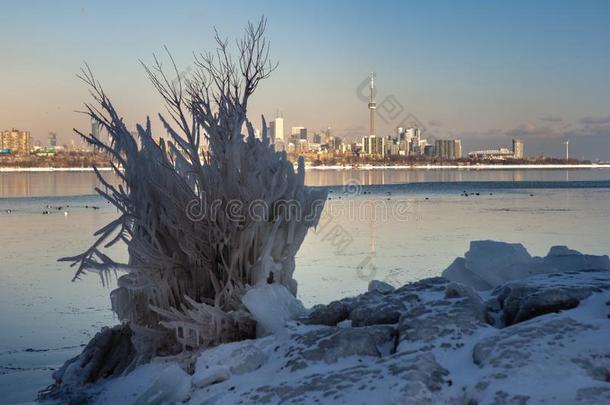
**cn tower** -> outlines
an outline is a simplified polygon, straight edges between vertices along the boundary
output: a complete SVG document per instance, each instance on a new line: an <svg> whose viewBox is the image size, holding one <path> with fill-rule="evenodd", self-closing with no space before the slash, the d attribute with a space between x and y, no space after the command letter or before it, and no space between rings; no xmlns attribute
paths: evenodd
<svg viewBox="0 0 610 405"><path fill-rule="evenodd" d="M370 81L370 94L368 106L370 113L370 128L369 135L375 135L375 117L376 103L374 100L374 74L375 73L371 72Z"/></svg>

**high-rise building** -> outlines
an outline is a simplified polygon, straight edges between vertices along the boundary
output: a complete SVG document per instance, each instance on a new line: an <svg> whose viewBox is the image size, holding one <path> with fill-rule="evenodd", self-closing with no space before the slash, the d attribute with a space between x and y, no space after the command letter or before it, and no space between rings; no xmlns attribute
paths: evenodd
<svg viewBox="0 0 610 405"><path fill-rule="evenodd" d="M363 154L382 158L386 156L386 143L384 137L378 137L374 135L362 137L362 150Z"/></svg>
<svg viewBox="0 0 610 405"><path fill-rule="evenodd" d="M515 159L523 159L524 155L524 144L522 140L518 139L513 139L513 154Z"/></svg>
<svg viewBox="0 0 610 405"><path fill-rule="evenodd" d="M296 127L292 127L291 130L291 141L293 142L297 142L300 140L307 140L307 128L306 128L302 126L298 126Z"/></svg>
<svg viewBox="0 0 610 405"><path fill-rule="evenodd" d="M7 149L16 154L26 154L30 153L31 149L31 136L29 131L22 131L13 129L9 130L0 132L0 149Z"/></svg>
<svg viewBox="0 0 610 405"><path fill-rule="evenodd" d="M57 134L54 132L50 132L48 136L48 140L50 148L51 147L56 147L57 145Z"/></svg>
<svg viewBox="0 0 610 405"><path fill-rule="evenodd" d="M433 145L426 145L424 148L423 152L424 156L431 157L435 156L435 146Z"/></svg>
<svg viewBox="0 0 610 405"><path fill-rule="evenodd" d="M453 160L458 159L462 157L462 153L461 140L457 139L455 140L436 140L434 148L435 152L435 156L441 159Z"/></svg>
<svg viewBox="0 0 610 405"><path fill-rule="evenodd" d="M463 155L462 152L462 146L461 141L460 139L456 139L454 140L455 154L455 159L461 159Z"/></svg>
<svg viewBox="0 0 610 405"><path fill-rule="evenodd" d="M270 135L272 143L284 143L284 124L283 117L279 116L278 112L278 117L273 121L270 122Z"/></svg>
<svg viewBox="0 0 610 405"><path fill-rule="evenodd" d="M376 103L374 99L374 73L371 73L370 80L370 94L368 106L369 112L369 122L370 120L369 136L375 136L375 119L376 107Z"/></svg>

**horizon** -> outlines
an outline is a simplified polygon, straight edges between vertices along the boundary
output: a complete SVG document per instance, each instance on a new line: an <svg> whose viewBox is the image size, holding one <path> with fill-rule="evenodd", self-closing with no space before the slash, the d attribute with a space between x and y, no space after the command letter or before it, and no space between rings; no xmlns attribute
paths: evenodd
<svg viewBox="0 0 610 405"><path fill-rule="evenodd" d="M535 4L492 4L482 1L468 1L457 8L444 1L427 4L389 2L365 8L362 2L339 1L329 5L316 1L296 6L268 0L254 5L239 1L223 6L211 3L184 2L181 9L155 2L148 5L85 2L41 3L23 2L7 5L5 30L15 34L0 37L0 47L5 55L0 83L7 95L0 103L0 130L15 128L30 131L34 139L46 142L48 132L57 132L60 144L76 138L71 128L88 129L88 118L73 112L89 99L86 87L75 77L84 61L88 62L131 128L151 115L157 136L165 136L155 114L165 111L138 60L150 63L154 52L163 58L163 47L167 45L182 71L188 71L193 53L211 48L214 25L229 40L240 36L246 21L257 21L262 13L267 17L272 59L280 65L270 78L262 82L251 102L249 116L258 128L261 113L270 122L281 109L287 134L293 126L306 126L311 133L330 125L336 135L356 141L368 131L368 111L357 90L372 71L376 72L377 105L387 101L386 120L378 119L379 135L390 135L405 117L412 116L425 128L421 137L460 138L465 151L509 146L512 138L524 139L526 155L563 156L563 141L569 138L571 155L579 159L610 160L610 85L604 76L610 67L610 56L602 51L610 43L609 4L598 0L581 3L540 1ZM121 64L120 74L116 74L117 62Z"/></svg>

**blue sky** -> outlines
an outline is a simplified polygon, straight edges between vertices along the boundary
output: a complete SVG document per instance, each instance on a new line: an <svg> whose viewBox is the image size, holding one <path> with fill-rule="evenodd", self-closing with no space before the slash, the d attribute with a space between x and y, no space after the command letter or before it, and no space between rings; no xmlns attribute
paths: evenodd
<svg viewBox="0 0 610 405"><path fill-rule="evenodd" d="M357 87L371 70L377 72L378 103L393 101L400 114L387 114L378 133L389 133L410 113L425 126L425 136L462 138L467 149L508 145L512 136L525 138L527 154L561 155L561 141L569 136L574 156L610 159L610 2L604 1L447 1L329 1L283 2L277 1L177 2L5 1L0 5L0 20L4 31L0 38L0 128L17 127L31 130L34 136L43 140L49 130L59 132L61 141L69 139L72 127L86 128L87 121L74 112L88 96L85 87L74 77L84 60L90 64L130 124L163 110L137 60L147 61L166 44L184 69L190 66L192 53L211 48L213 25L228 37L239 36L246 22L266 15L273 56L279 63L279 69L262 85L250 105L251 118L264 113L270 120L280 108L288 126L305 125L313 131L330 125L337 134L357 138L367 131L367 106L357 97Z"/></svg>

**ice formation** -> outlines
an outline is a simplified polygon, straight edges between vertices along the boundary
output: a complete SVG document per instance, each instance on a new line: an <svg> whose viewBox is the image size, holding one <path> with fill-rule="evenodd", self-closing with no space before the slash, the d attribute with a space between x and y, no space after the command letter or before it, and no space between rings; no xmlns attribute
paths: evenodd
<svg viewBox="0 0 610 405"><path fill-rule="evenodd" d="M588 269L610 270L610 260L607 255L599 256L583 254L575 250L569 249L565 246L553 246L545 257L532 257L522 244L491 241L471 241L469 250L463 258L457 258L448 268L443 271L442 275L448 279L471 286L478 290L486 290L511 280L525 278L531 275L569 271L576 271Z"/></svg>
<svg viewBox="0 0 610 405"><path fill-rule="evenodd" d="M246 292L242 298L242 302L257 323L257 336L263 336L270 333L282 333L287 322L296 319L303 314L304 308L302 304L287 288L280 284L261 282Z"/></svg>
<svg viewBox="0 0 610 405"><path fill-rule="evenodd" d="M65 259L79 266L75 279L88 271L98 271L104 280L114 272L119 272L118 288L111 292L112 309L130 330L128 334L139 358L218 344L254 336L255 317L264 324L261 297L242 305L242 298L254 284L268 284L265 288L282 295L283 302L296 295L297 283L293 276L295 255L309 228L316 225L326 197L326 191L304 187L304 162L300 159L296 171L284 152L276 152L268 137L266 121L262 119L262 138L255 137L254 126L247 117L247 103L260 82L268 77L275 67L268 58L269 45L264 36L266 23L263 18L258 25L248 25L244 37L237 43L239 54L233 58L227 42L217 37L217 51L196 56L194 71L186 77L179 72L169 54L171 71L165 71L157 57L153 65L144 67L152 83L166 103L169 116L158 115L170 139L155 140L149 119L132 134L87 65L80 76L90 89L94 102L86 105L86 113L108 133L110 141L80 133L85 140L111 157L115 175L123 182L115 188L96 170L104 187L96 190L118 209L120 216L97 232L98 240L83 254ZM118 263L104 253L103 248L122 241L128 246L128 263ZM99 361L115 358L117 354L110 354ZM267 300L264 305L277 305Z"/></svg>

